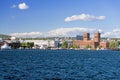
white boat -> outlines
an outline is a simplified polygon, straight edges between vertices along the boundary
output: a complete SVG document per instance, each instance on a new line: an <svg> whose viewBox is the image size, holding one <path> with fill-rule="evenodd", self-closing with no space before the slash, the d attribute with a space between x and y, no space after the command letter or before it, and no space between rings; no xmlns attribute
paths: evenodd
<svg viewBox="0 0 120 80"><path fill-rule="evenodd" d="M47 49L47 46L46 45L42 45L38 48L41 49Z"/></svg>
<svg viewBox="0 0 120 80"><path fill-rule="evenodd" d="M6 42L2 47L1 45L1 49L11 49L11 48Z"/></svg>

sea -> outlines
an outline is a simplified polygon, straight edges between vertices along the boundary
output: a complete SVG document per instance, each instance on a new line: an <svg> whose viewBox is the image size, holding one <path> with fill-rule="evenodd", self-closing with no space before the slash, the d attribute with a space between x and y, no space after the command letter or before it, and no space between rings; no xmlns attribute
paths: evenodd
<svg viewBox="0 0 120 80"><path fill-rule="evenodd" d="M0 80L120 80L120 51L102 50L94 51L96 50L0 50Z"/></svg>

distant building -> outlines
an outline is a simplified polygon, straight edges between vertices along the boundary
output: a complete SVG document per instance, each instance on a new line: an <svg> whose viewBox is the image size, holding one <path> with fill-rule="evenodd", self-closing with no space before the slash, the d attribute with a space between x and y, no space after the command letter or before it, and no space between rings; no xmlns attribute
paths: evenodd
<svg viewBox="0 0 120 80"><path fill-rule="evenodd" d="M90 34L88 33L84 33L83 40L75 40L73 41L73 45L81 48L86 48L87 45L88 47L88 45L92 47L93 48L97 48L98 45L99 47L100 39L100 34L101 33L97 32L94 34L94 39L92 40L90 40Z"/></svg>
<svg viewBox="0 0 120 80"><path fill-rule="evenodd" d="M102 42L104 41L100 42L100 46L103 48L109 48L109 42Z"/></svg>
<svg viewBox="0 0 120 80"><path fill-rule="evenodd" d="M73 44L74 43L70 40L68 41L67 42L68 45L67 45L69 49Z"/></svg>
<svg viewBox="0 0 120 80"><path fill-rule="evenodd" d="M21 43L26 42L33 42L35 44L33 45L42 46L53 47L57 47L55 48L59 47L59 41L53 40L27 40L21 41L23 40L20 41Z"/></svg>
<svg viewBox="0 0 120 80"><path fill-rule="evenodd" d="M76 38L76 40L83 40L83 36L81 35L77 35Z"/></svg>
<svg viewBox="0 0 120 80"><path fill-rule="evenodd" d="M54 47L59 48L60 46L60 41L54 41Z"/></svg>
<svg viewBox="0 0 120 80"><path fill-rule="evenodd" d="M84 33L84 36L83 41L87 41L90 40L90 34L88 33Z"/></svg>
<svg viewBox="0 0 120 80"><path fill-rule="evenodd" d="M100 34L101 33L98 32L94 33L94 42L100 42Z"/></svg>
<svg viewBox="0 0 120 80"><path fill-rule="evenodd" d="M11 39L8 38L8 39L2 39L0 40L0 47L2 47L3 46L4 47L3 45L5 44L6 47L6 44L9 45L12 49L16 49L20 47L20 43L17 38L14 37L11 37ZM7 43L5 44L5 43Z"/></svg>

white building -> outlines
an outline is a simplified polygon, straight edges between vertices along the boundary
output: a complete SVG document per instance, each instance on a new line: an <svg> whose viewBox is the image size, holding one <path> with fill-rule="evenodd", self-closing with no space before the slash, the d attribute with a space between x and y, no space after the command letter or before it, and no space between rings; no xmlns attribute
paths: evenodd
<svg viewBox="0 0 120 80"><path fill-rule="evenodd" d="M34 42L34 45L42 46L53 47L58 47L59 43L59 41L49 40L20 40L21 44L23 42Z"/></svg>

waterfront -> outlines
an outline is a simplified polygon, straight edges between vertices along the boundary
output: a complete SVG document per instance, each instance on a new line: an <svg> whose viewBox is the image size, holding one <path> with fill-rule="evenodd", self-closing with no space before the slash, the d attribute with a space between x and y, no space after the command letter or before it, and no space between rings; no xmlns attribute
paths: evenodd
<svg viewBox="0 0 120 80"><path fill-rule="evenodd" d="M82 50L0 50L0 79L3 80L112 80L119 80L120 78L120 56L120 52L118 51L112 51L108 50L102 51Z"/></svg>

